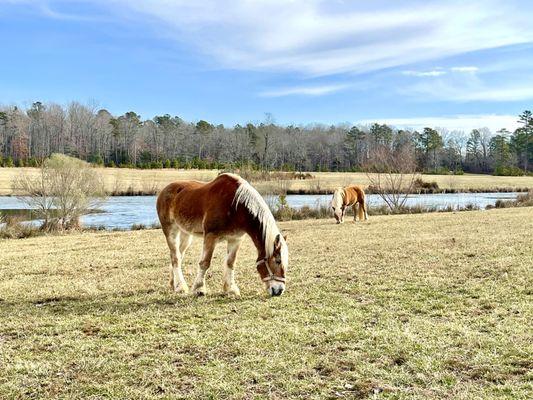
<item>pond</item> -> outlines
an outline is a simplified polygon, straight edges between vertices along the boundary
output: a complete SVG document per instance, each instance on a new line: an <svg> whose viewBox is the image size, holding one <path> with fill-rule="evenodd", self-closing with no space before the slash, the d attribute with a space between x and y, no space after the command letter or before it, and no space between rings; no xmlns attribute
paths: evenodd
<svg viewBox="0 0 533 400"><path fill-rule="evenodd" d="M102 226L108 229L129 229L134 224L143 224L148 226L158 222L155 206L157 196L117 196L109 198L101 208L104 212L83 216L82 221L85 226ZM469 193L409 195L406 205L411 206L418 205L443 209L448 207L459 208L472 204L482 209L489 205L494 205L497 200L515 200L518 193L511 193ZM300 208L304 206L315 207L329 204L332 195L286 195L287 202L291 207ZM0 209L26 209L25 204L16 197L0 196ZM367 201L369 208L384 205L383 200L377 195L367 195ZM276 204L277 199L271 197L266 199L269 204Z"/></svg>

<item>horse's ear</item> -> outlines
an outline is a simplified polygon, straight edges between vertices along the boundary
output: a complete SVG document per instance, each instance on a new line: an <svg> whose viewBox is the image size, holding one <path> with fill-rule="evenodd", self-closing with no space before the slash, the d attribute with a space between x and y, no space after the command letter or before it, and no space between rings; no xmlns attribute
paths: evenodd
<svg viewBox="0 0 533 400"><path fill-rule="evenodd" d="M274 241L274 249L275 251L280 249L281 247L281 235L279 234L277 234Z"/></svg>
<svg viewBox="0 0 533 400"><path fill-rule="evenodd" d="M283 237L285 241L287 241L288 235L288 233L286 232L282 234Z"/></svg>

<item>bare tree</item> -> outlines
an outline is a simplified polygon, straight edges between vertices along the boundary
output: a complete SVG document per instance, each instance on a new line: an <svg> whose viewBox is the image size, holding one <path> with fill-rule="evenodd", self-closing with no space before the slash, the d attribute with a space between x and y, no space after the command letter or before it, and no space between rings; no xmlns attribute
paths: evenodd
<svg viewBox="0 0 533 400"><path fill-rule="evenodd" d="M415 181L418 175L416 171L416 158L413 150L410 145L403 145L394 149L386 144L373 149L370 155L370 161L366 168L367 172L367 176L371 184L371 188L380 196L389 208L393 212L404 207L408 194L412 192Z"/></svg>
<svg viewBox="0 0 533 400"><path fill-rule="evenodd" d="M205 121L191 123L167 114L144 120L133 111L115 117L105 110L97 110L93 104L71 103L65 106L49 103L36 102L26 109L0 105L0 165L36 166L53 153L62 153L101 165L148 168L157 167L167 160L177 167L200 168L232 163L265 170L278 169L333 171L360 170L371 163L371 153L382 151L380 146L393 146L406 142L415 145L419 170L428 169L438 171L442 167L469 172L489 172L493 169L489 146L492 134L486 129L476 129L467 137L461 132L427 127L420 133L401 130L382 124L351 126L347 124L332 125L314 124L303 126L283 126L276 124L273 116L267 113L262 123L239 125L231 128ZM513 132L510 164L531 170L530 114L524 113L519 119L524 126Z"/></svg>
<svg viewBox="0 0 533 400"><path fill-rule="evenodd" d="M24 172L15 178L12 188L21 194L20 199L32 209L36 210L39 218L43 219L42 229L48 231L78 228L80 224L80 217L96 208L105 197L103 183L97 171L84 161L61 154L54 154L43 163L37 176Z"/></svg>

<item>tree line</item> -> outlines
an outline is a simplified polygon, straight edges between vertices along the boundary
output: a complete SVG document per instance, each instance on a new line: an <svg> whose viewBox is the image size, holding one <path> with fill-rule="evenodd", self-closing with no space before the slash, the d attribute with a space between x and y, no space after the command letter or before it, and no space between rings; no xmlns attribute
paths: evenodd
<svg viewBox="0 0 533 400"><path fill-rule="evenodd" d="M280 126L268 114L263 122L227 127L202 120L192 123L167 114L144 120L135 111L116 116L105 110L73 102L65 106L35 102L27 110L15 106L0 108L0 166L37 166L53 153L61 153L100 165L145 168L238 168L244 166L263 170L312 171L362 171L374 166L376 152L386 148L409 153L416 162L416 169L421 172L444 173L476 172L509 175L528 173L533 167L533 117L531 111L525 111L516 118L520 125L513 133L503 129L493 132L486 128L475 129L468 133L438 128L427 127L419 131L398 129L387 125L377 123L367 126L334 125Z"/></svg>

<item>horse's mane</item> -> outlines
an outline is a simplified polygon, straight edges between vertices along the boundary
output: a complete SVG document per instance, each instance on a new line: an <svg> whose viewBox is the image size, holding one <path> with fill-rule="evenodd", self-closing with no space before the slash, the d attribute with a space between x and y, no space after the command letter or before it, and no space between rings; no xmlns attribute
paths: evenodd
<svg viewBox="0 0 533 400"><path fill-rule="evenodd" d="M333 200L335 205L342 205L345 194L344 188L340 187L334 191L333 198Z"/></svg>
<svg viewBox="0 0 533 400"><path fill-rule="evenodd" d="M255 217L259 220L262 228L262 235L265 245L265 251L266 257L271 257L274 250L274 243L277 235L279 234L283 245L285 242L277 226L271 211L264 199L254 187L249 184L246 180L237 175L231 174L226 174L237 180L239 185L235 193L233 203L236 205L241 204ZM286 245L282 247L281 256L286 266L288 257Z"/></svg>

